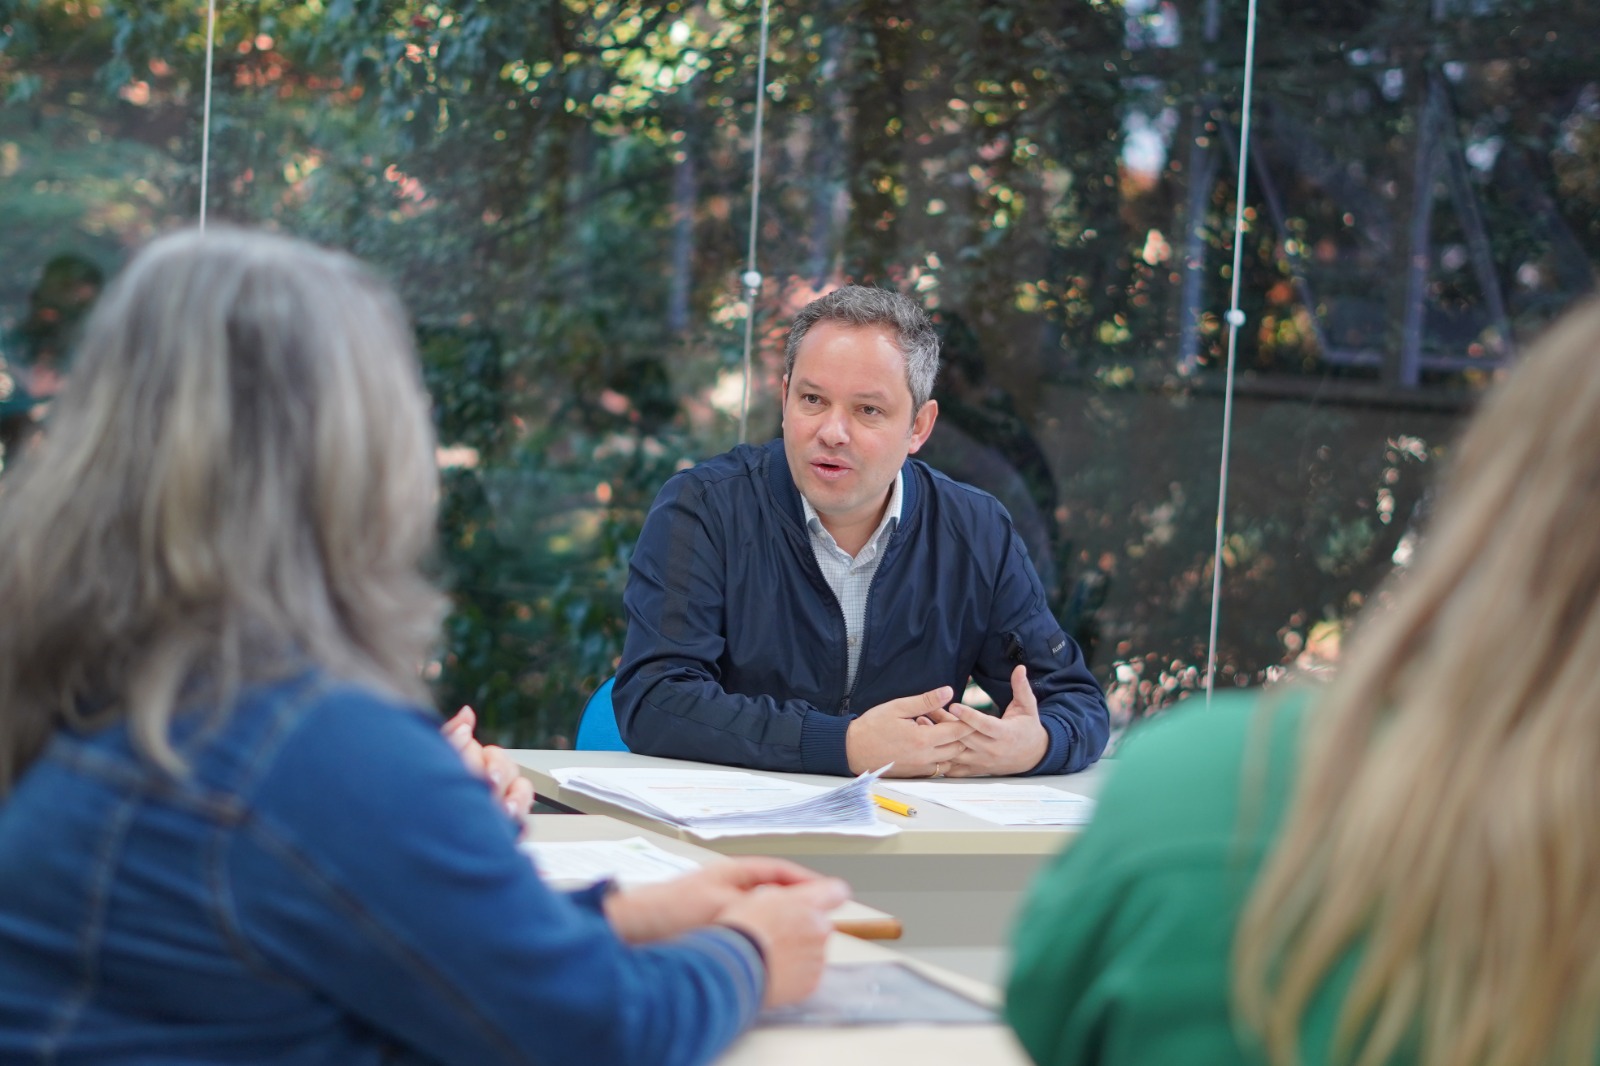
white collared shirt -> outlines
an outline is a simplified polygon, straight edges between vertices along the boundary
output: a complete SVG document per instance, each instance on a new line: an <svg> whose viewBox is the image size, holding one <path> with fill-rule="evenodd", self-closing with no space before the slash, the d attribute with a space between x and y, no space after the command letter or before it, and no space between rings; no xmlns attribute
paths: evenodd
<svg viewBox="0 0 1600 1066"><path fill-rule="evenodd" d="M841 548L823 525L817 511L802 494L802 505L814 556L825 579L837 598L846 622L848 658L847 691L853 687L859 664L867 596L883 552L901 517L903 502L903 471L896 476L885 512L880 524L857 555L852 557Z"/></svg>

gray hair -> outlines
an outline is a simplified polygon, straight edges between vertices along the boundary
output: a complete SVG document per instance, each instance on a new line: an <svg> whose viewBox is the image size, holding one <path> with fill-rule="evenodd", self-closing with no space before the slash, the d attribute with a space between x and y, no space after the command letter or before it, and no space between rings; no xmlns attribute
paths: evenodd
<svg viewBox="0 0 1600 1066"><path fill-rule="evenodd" d="M939 366L939 337L927 315L917 302L897 292L880 288L851 285L839 288L809 303L793 318L785 348L785 376L792 374L799 346L812 327L823 321L839 322L856 327L882 326L888 329L904 357L907 384L913 400L913 411L919 411L931 397Z"/></svg>
<svg viewBox="0 0 1600 1066"><path fill-rule="evenodd" d="M427 697L417 669L435 639L443 601L421 573L420 561L432 546L438 484L429 411L405 315L391 290L352 258L285 237L215 228L164 236L142 251L104 294L88 321L76 366L40 445L10 474L0 501L0 598L9 616L0 638L0 797L59 728L124 719L143 754L173 772L182 765L167 735L177 700L200 682L224 707L236 685L315 662L338 678L367 683L418 701Z"/></svg>

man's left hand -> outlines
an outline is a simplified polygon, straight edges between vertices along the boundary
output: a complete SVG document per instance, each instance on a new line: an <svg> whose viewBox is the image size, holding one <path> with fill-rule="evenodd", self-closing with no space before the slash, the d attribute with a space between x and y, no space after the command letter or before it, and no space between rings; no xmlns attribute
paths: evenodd
<svg viewBox="0 0 1600 1066"><path fill-rule="evenodd" d="M1011 676L1012 700L1001 718L957 703L950 704L948 709L973 730L962 742L963 752L942 767L945 776L954 777L1021 774L1033 769L1047 753L1049 741L1048 734L1040 720L1036 698L1027 679L1026 667L1018 663Z"/></svg>

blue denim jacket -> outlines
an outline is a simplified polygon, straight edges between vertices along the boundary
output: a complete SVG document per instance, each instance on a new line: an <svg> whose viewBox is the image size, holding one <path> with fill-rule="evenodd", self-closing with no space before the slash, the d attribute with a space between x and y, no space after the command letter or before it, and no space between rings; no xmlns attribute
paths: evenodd
<svg viewBox="0 0 1600 1066"><path fill-rule="evenodd" d="M615 937L593 898L547 890L516 846L513 826L425 716L372 692L315 674L246 691L227 714L187 712L172 731L190 771L176 780L136 756L123 725L88 735L58 734L0 807L0 1063L380 1063L701 1063L718 1054L749 1021L759 1006L764 975L752 945L731 930L701 931L658 946L629 947Z"/></svg>

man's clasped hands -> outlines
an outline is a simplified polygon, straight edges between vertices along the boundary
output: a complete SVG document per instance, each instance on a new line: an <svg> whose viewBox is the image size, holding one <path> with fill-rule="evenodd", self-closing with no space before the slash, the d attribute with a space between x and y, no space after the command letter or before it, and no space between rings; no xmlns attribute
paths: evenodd
<svg viewBox="0 0 1600 1066"><path fill-rule="evenodd" d="M1011 675L1012 700L999 717L953 701L954 692L949 686L879 704L852 720L845 735L849 769L857 774L892 763L887 777L961 777L1026 773L1045 756L1049 741L1024 665L1018 664Z"/></svg>

